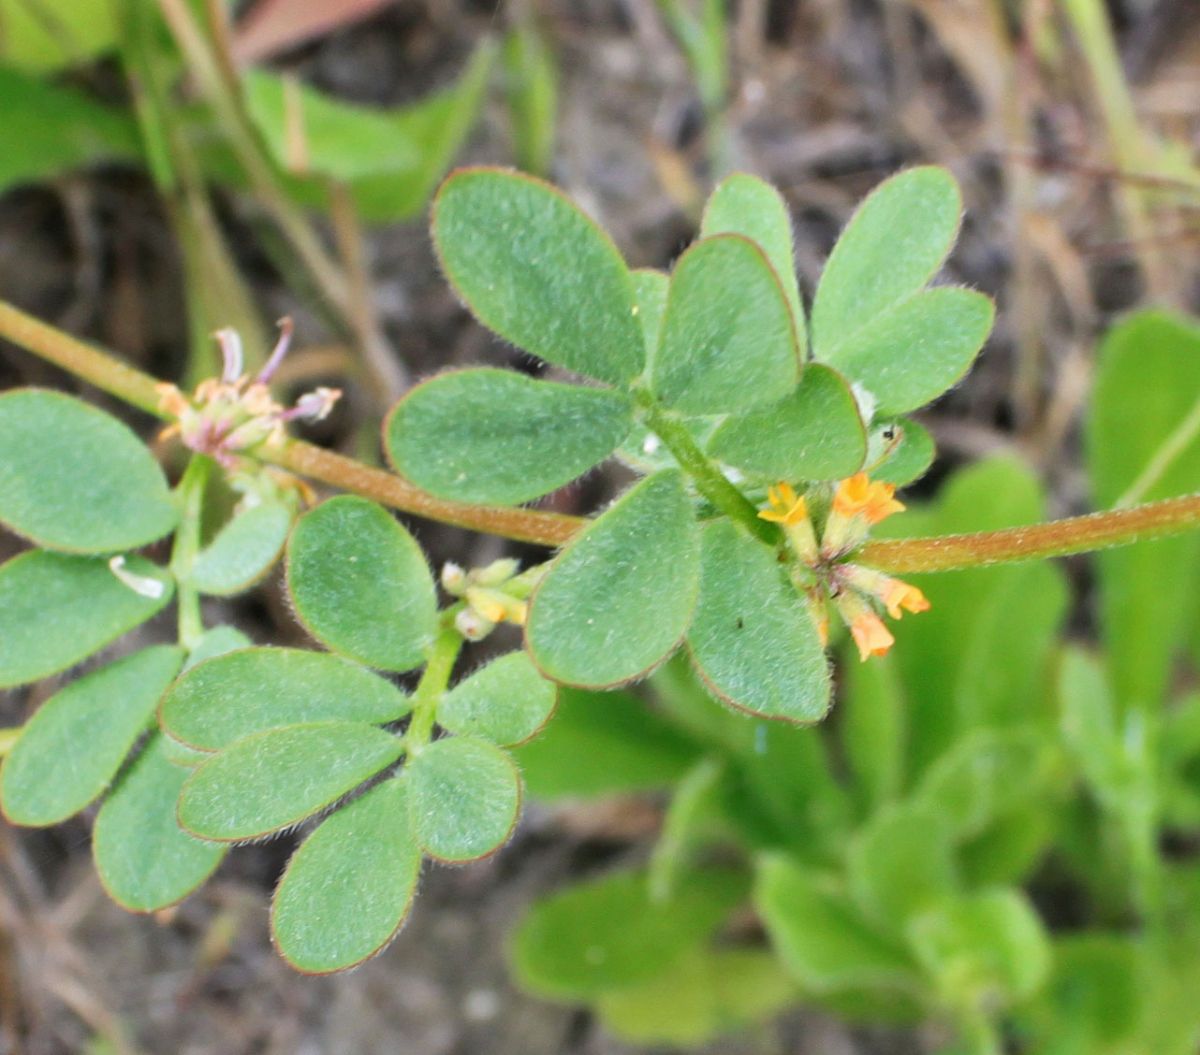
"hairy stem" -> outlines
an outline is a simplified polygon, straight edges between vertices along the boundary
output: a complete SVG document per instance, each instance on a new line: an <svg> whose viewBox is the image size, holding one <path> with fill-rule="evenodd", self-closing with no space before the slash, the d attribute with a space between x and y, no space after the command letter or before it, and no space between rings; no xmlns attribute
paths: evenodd
<svg viewBox="0 0 1200 1055"><path fill-rule="evenodd" d="M204 493L213 465L210 458L196 453L190 460L177 488L177 497L180 507L180 519L175 534L170 567L177 584L178 638L180 645L189 650L195 647L204 631L199 594L191 580L201 541L201 522Z"/></svg>
<svg viewBox="0 0 1200 1055"><path fill-rule="evenodd" d="M1200 526L1200 494L1032 526L972 534L869 542L857 555L858 562L897 574L944 571L990 564L1062 556L1186 532ZM533 510L488 507L446 501L428 494L395 475L295 439L278 446L260 449L255 456L293 472L411 514L486 533L547 546L561 546L586 525L587 519ZM5 303L0 301L0 338L5 338L104 391L161 419L170 417L160 408L156 379ZM727 496L738 517L764 537L753 506L707 462L681 424L666 419L665 429L680 445L672 449L686 469L693 452L701 460L695 469L702 475L716 474L716 487L732 490L737 497ZM686 434L679 438L671 426L676 426Z"/></svg>
<svg viewBox="0 0 1200 1055"><path fill-rule="evenodd" d="M947 571L985 565L1071 555L1181 533L1200 525L1200 495L1191 495L1120 510L1114 510L1023 527L986 532L913 539L870 541L855 557L856 562L896 573L913 573Z"/></svg>
<svg viewBox="0 0 1200 1055"><path fill-rule="evenodd" d="M720 510L741 523L756 536L768 543L776 542L778 532L769 523L758 518L757 510L741 491L726 478L700 449L684 424L666 413L648 398L641 401L646 426L660 438L695 484L699 491Z"/></svg>
<svg viewBox="0 0 1200 1055"><path fill-rule="evenodd" d="M430 649L425 670L414 693L412 718L404 739L406 748L411 755L420 751L430 740L436 716L436 709L448 686L453 669L464 641L463 637L454 626L452 612L462 606L456 606L443 614L443 626Z"/></svg>

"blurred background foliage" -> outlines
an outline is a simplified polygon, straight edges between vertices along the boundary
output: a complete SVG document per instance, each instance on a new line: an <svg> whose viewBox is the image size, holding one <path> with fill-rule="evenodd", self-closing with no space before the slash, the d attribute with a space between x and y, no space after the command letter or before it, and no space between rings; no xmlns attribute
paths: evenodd
<svg viewBox="0 0 1200 1055"><path fill-rule="evenodd" d="M309 438L374 460L380 412L415 379L447 365L483 362L536 369L469 321L436 271L423 221L429 193L456 160L513 164L555 180L604 223L634 266L665 267L695 233L704 196L725 172L744 167L780 186L796 220L796 253L805 294L854 202L893 168L926 160L950 166L966 191L967 223L947 277L998 299L998 329L969 380L918 417L938 443L938 460L895 529L910 534L997 526L1200 489L1200 335L1186 314L1200 309L1200 22L1188 0L263 0L0 0L0 295L60 326L106 343L154 374L190 382L214 372L212 330L233 324L260 359L279 314L296 316L303 350L284 367L287 385L340 384L349 397ZM106 902L87 864L86 826L0 834L0 1052L212 1052L633 1053L699 1044L724 1053L939 1052L960 1033L986 1051L995 1013L1019 1050L1086 1054L1194 1051L1199 1018L1189 997L1200 978L1200 721L1196 716L1198 540L1183 538L1079 560L927 578L933 612L903 624L894 658L880 665L843 664L835 718L816 732L732 723L670 665L637 697L570 694L548 734L521 752L535 803L508 851L471 869L432 871L417 916L386 956L345 978L301 979L269 950L264 899L291 847L286 839L234 856L202 893L159 918L130 918ZM220 612L258 640L301 642L276 582ZM489 561L503 544L421 522L413 526L434 560ZM0 348L0 383L78 387L38 362ZM625 482L617 469L553 496L555 508L585 512ZM644 924L640 945L587 931L594 905ZM53 687L5 695L4 723L21 720ZM587 970L587 934L634 972ZM741 861L736 877L699 870Z"/></svg>

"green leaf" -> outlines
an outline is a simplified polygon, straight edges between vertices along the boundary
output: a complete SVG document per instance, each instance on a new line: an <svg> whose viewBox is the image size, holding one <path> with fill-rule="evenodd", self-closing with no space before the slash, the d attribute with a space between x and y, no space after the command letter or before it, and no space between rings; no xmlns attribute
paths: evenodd
<svg viewBox="0 0 1200 1055"><path fill-rule="evenodd" d="M80 62L114 46L118 34L117 19L112 5L106 0L39 0L35 5L23 0L0 0L0 25L4 28L0 40L0 63L41 75ZM5 108L7 118L9 102L6 97Z"/></svg>
<svg viewBox="0 0 1200 1055"><path fill-rule="evenodd" d="M217 751L246 736L271 729L311 722L334 721L385 724L398 720L411 710L411 702L399 689L382 678L354 664L325 653L283 648L247 648L217 656L188 669L162 701L159 716L163 730L175 739L199 750Z"/></svg>
<svg viewBox="0 0 1200 1055"><path fill-rule="evenodd" d="M156 645L89 674L62 689L44 703L25 726L18 741L0 768L0 806L10 823L34 826L54 825L84 808L103 792L150 721L156 704L182 665L183 651L169 646Z"/></svg>
<svg viewBox="0 0 1200 1055"><path fill-rule="evenodd" d="M353 174L346 185L359 216L369 223L388 223L412 219L424 209L431 193L476 123L497 47L487 39L477 49L457 83L408 106L382 109L364 107L324 96L309 88L301 91L302 106L309 121L306 132L312 169L334 168ZM293 159L288 149L283 103L283 80L261 71L252 75L253 104L271 150L282 167L289 168ZM223 145L200 139L203 164L214 179L240 188L247 182L235 158ZM279 177L291 198L299 204L328 210L330 204L327 179L294 174Z"/></svg>
<svg viewBox="0 0 1200 1055"><path fill-rule="evenodd" d="M422 551L410 534L382 507L359 497L339 496L323 503L299 519L288 547L287 580L296 613L308 632L324 645L366 665L390 671L407 671L419 665L437 627L435 587Z"/></svg>
<svg viewBox="0 0 1200 1055"><path fill-rule="evenodd" d="M849 887L856 902L882 929L896 930L906 920L957 891L959 878L951 841L952 829L937 808L905 804L889 808L873 817L852 843L847 861Z"/></svg>
<svg viewBox="0 0 1200 1055"><path fill-rule="evenodd" d="M407 766L412 823L421 847L437 860L459 863L478 859L495 851L510 837L519 815L521 798L520 776L509 754L490 744L472 737L449 737L437 741L417 752Z"/></svg>
<svg viewBox="0 0 1200 1055"><path fill-rule="evenodd" d="M849 659L840 667L846 690L839 704L840 725L838 729L843 756L852 779L850 784L862 814L869 816L898 797L904 786L905 747L908 730L908 708L893 659L884 657L866 664Z"/></svg>
<svg viewBox="0 0 1200 1055"><path fill-rule="evenodd" d="M776 958L763 950L739 949L692 949L667 970L639 985L601 993L596 1008L603 1025L618 1038L638 1045L655 1044L694 1047L767 1019L797 1001L797 984L783 971Z"/></svg>
<svg viewBox="0 0 1200 1055"><path fill-rule="evenodd" d="M381 951L398 931L409 911L419 876L421 856L409 822L408 791L405 780L392 779L379 784L323 821L293 855L273 897L271 926L274 944L290 965L307 974L322 974L350 968Z"/></svg>
<svg viewBox="0 0 1200 1055"><path fill-rule="evenodd" d="M342 796L396 761L404 751L400 738L372 725L352 722L317 722L270 730L240 739L196 769L186 782L179 797L178 820L185 829L203 838L223 842L253 839L290 826L336 802Z"/></svg>
<svg viewBox="0 0 1200 1055"><path fill-rule="evenodd" d="M932 465L936 452L933 438L927 430L917 422L906 417L878 423L873 430L868 445L867 464L877 463L870 471L872 478L901 487L911 483L923 476ZM873 456L872 449L877 443L881 452L880 456Z"/></svg>
<svg viewBox="0 0 1200 1055"><path fill-rule="evenodd" d="M930 402L962 379L981 349L993 325L995 310L990 298L972 290L955 287L939 287L915 293L886 309L835 346L834 350L820 352L820 358L838 368L849 379L863 386L875 397L877 412L886 416L910 411Z"/></svg>
<svg viewBox="0 0 1200 1055"><path fill-rule="evenodd" d="M553 158L555 125L558 91L558 72L548 43L531 19L521 19L503 40L502 57L510 127L518 166L525 171L543 177L549 172Z"/></svg>
<svg viewBox="0 0 1200 1055"><path fill-rule="evenodd" d="M739 235L725 234L699 240L679 258L672 273L659 346L651 364L650 388L668 406L688 414L714 414L747 410L779 401L794 388L799 378L800 359L796 328L781 284L759 246Z"/></svg>
<svg viewBox="0 0 1200 1055"><path fill-rule="evenodd" d="M366 222L388 223L415 218L423 212L439 181L460 150L478 121L495 55L495 44L486 38L475 50L466 68L455 84L394 113L394 125L397 135L408 138L419 146L419 164L409 172L393 172L359 178L351 185L351 194L359 213ZM326 196L322 187L318 192L322 198Z"/></svg>
<svg viewBox="0 0 1200 1055"><path fill-rule="evenodd" d="M1051 966L1051 949L1043 925L1025 896L1016 890L998 888L965 895L939 906L913 920L908 929L914 951L926 970L940 981L942 991L949 994L951 1002L963 1006L954 996L971 998L981 1007L993 1008L1032 996L1045 981Z"/></svg>
<svg viewBox="0 0 1200 1055"><path fill-rule="evenodd" d="M446 276L480 321L505 339L552 364L617 385L626 385L643 370L644 354L629 272L609 237L556 188L530 177L497 169L475 168L457 171L446 180L435 201L432 223L433 238Z"/></svg>
<svg viewBox="0 0 1200 1055"><path fill-rule="evenodd" d="M129 115L109 107L99 105L82 93L0 66L0 95L5 117L6 149L0 157L0 191L19 185L37 182L103 162L139 160L141 155L136 124ZM4 24L5 34L0 49L8 42L9 25L5 19L6 4L0 2L0 24Z"/></svg>
<svg viewBox="0 0 1200 1055"><path fill-rule="evenodd" d="M699 536L680 472L667 470L639 482L573 540L556 559L532 598L525 636L534 661L546 677L579 687L606 688L641 677L675 650L693 615L699 584Z"/></svg>
<svg viewBox="0 0 1200 1055"><path fill-rule="evenodd" d="M795 391L771 407L727 418L712 436L707 450L712 456L739 469L774 481L829 480L850 476L862 467L867 453L866 432L853 395L847 382L834 370L818 364L807 366Z"/></svg>
<svg viewBox="0 0 1200 1055"><path fill-rule="evenodd" d="M998 820L1025 805L1037 801L1045 808L1045 795L1051 774L1059 761L1059 754L1040 727L1026 727L1000 730L982 728L969 731L929 769L921 783L915 798L930 810L938 813L958 840L977 835Z"/></svg>
<svg viewBox="0 0 1200 1055"><path fill-rule="evenodd" d="M241 77L246 110L258 129L268 150L282 169L296 171L300 160L304 174L316 173L345 183L364 176L413 171L421 162L421 145L397 127L393 111L362 106L339 100L293 78L290 84L278 75L251 69Z"/></svg>
<svg viewBox="0 0 1200 1055"><path fill-rule="evenodd" d="M1136 313L1110 331L1101 344L1086 436L1088 465L1096 508L1105 508L1117 502L1195 414L1200 384L1200 327L1192 320L1154 310ZM1180 649L1187 621L1186 608L1196 592L1200 570L1200 535L1192 534L1098 553L1101 622L1119 707L1157 706L1164 697L1174 654ZM1166 464L1164 473L1141 497L1145 501L1200 491L1200 437L1192 435Z"/></svg>
<svg viewBox="0 0 1200 1055"><path fill-rule="evenodd" d="M103 559L59 554L36 550L23 553L0 566L0 688L28 683L63 670L84 659L160 611L172 599L173 585L165 572L141 558L129 558L125 570L163 588L159 597L146 597L116 577Z"/></svg>
<svg viewBox="0 0 1200 1055"><path fill-rule="evenodd" d="M894 654L910 709L907 769L914 780L966 730L982 725L1001 726L1052 721L1052 697L1047 676L1049 658L1068 599L1061 571L1047 562L965 570L951 575L911 577L931 601L931 611L893 625L897 643ZM993 457L955 475L944 487L935 506L927 510L914 509L877 526L875 534L936 535L1003 528L1037 522L1045 517L1039 482L1018 460Z"/></svg>
<svg viewBox="0 0 1200 1055"><path fill-rule="evenodd" d="M93 831L92 848L97 873L109 897L130 911L151 912L177 903L199 886L213 873L226 851L225 846L197 839L180 828L176 819L176 800L189 771L171 762L165 737L154 733L131 766L122 775L99 811Z"/></svg>
<svg viewBox="0 0 1200 1055"><path fill-rule="evenodd" d="M806 989L820 994L869 986L904 990L914 987L917 981L912 963L904 949L871 926L832 878L801 866L781 855L765 857L758 866L754 900L778 955L792 974Z"/></svg>
<svg viewBox="0 0 1200 1055"><path fill-rule="evenodd" d="M958 234L962 210L961 195L953 176L945 169L931 165L905 170L878 185L857 209L838 240L823 271L814 300L812 319L813 350L818 358L830 360L843 342L902 300L924 287L943 263Z"/></svg>
<svg viewBox="0 0 1200 1055"><path fill-rule="evenodd" d="M123 423L95 408L61 393L23 388L0 396L0 522L45 548L77 553L109 553L136 548L162 537L173 528L178 517L162 472L145 446Z"/></svg>
<svg viewBox="0 0 1200 1055"><path fill-rule="evenodd" d="M633 427L631 399L622 393L529 378L514 371L483 368L448 372L415 387L391 410L384 431L387 454L394 468L418 486L441 497L480 504L513 505L535 499L572 481L607 458Z"/></svg>
<svg viewBox="0 0 1200 1055"><path fill-rule="evenodd" d="M757 177L739 172L726 177L714 190L705 207L700 230L701 237L732 232L748 238L761 248L780 281L795 323L801 358L805 358L807 341L805 317L795 273L792 224L786 203L774 187Z"/></svg>
<svg viewBox="0 0 1200 1055"><path fill-rule="evenodd" d="M647 363L651 365L658 348L669 289L670 279L664 272L648 269L634 269L631 273L634 289L637 315L643 333Z"/></svg>
<svg viewBox="0 0 1200 1055"><path fill-rule="evenodd" d="M680 881L671 900L661 903L651 900L644 871L617 872L585 882L536 903L517 927L512 946L513 966L520 982L537 993L559 999L586 999L642 983L670 968L690 950L702 944L746 895L745 875L729 870L710 869L688 872Z"/></svg>
<svg viewBox="0 0 1200 1055"><path fill-rule="evenodd" d="M732 522L724 518L707 524L702 533L702 568L700 598L687 641L690 654L708 688L729 706L760 716L801 724L819 720L827 712L831 698L828 662L804 600L784 576L772 550L741 532Z"/></svg>
<svg viewBox="0 0 1200 1055"><path fill-rule="evenodd" d="M191 575L191 582L202 593L218 596L230 596L247 590L266 576L282 552L295 515L289 506L280 502L267 501L253 506L235 516L198 556Z"/></svg>
<svg viewBox="0 0 1200 1055"><path fill-rule="evenodd" d="M533 738L545 725L554 713L557 696L556 686L542 677L525 652L515 652L497 658L458 684L443 697L437 707L437 723L451 733L475 735L501 746L521 744Z"/></svg>
<svg viewBox="0 0 1200 1055"><path fill-rule="evenodd" d="M232 625L219 625L206 631L189 654L183 668L186 671L204 661L240 649L253 647L253 640Z"/></svg>
<svg viewBox="0 0 1200 1055"><path fill-rule="evenodd" d="M547 800L574 797L588 798L606 794L665 788L684 775L699 753L695 746L642 700L624 691L599 693L562 688L554 716L540 736L517 749L515 755L531 797Z"/></svg>

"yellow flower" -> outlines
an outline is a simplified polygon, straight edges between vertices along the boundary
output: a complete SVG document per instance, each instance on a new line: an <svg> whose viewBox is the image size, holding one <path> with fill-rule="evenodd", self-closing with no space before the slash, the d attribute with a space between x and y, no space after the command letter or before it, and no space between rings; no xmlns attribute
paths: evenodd
<svg viewBox="0 0 1200 1055"><path fill-rule="evenodd" d="M793 525L807 519L807 507L804 497L797 495L793 487L784 481L768 489L769 508L758 511L758 518L785 525Z"/></svg>
<svg viewBox="0 0 1200 1055"><path fill-rule="evenodd" d="M902 610L917 614L930 609L930 603L918 588L873 569L848 563L839 566L838 575L840 580L861 594L882 603L891 618L898 619L902 617Z"/></svg>
<svg viewBox="0 0 1200 1055"><path fill-rule="evenodd" d="M862 516L870 526L876 524L892 514L903 511L906 507L894 498L895 485L879 481L870 481L866 473L860 472L840 482L834 495L833 506L834 513L846 518Z"/></svg>

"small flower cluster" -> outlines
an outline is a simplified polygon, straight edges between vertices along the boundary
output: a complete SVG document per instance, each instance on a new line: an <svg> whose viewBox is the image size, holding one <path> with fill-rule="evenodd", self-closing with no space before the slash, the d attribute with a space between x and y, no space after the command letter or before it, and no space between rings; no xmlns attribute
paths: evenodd
<svg viewBox="0 0 1200 1055"><path fill-rule="evenodd" d="M768 507L759 512L759 518L781 525L790 548L799 563L792 578L805 594L823 643L828 639L827 605L830 599L849 628L862 660L886 654L895 641L877 611L881 607L892 619L899 619L904 611L918 614L931 606L919 589L876 570L851 563L846 559L864 542L872 526L905 508L894 496L894 485L869 480L867 473L859 473L838 483L819 541L805 497L797 494L792 486L783 482L768 490Z"/></svg>
<svg viewBox="0 0 1200 1055"><path fill-rule="evenodd" d="M487 636L499 623L508 622L518 626L524 626L528 605L526 599L536 581L531 575L537 568L518 576L519 561L504 557L484 567L467 571L453 561L444 565L441 576L442 587L449 595L462 599L464 604L455 617L455 627L467 641L477 641Z"/></svg>
<svg viewBox="0 0 1200 1055"><path fill-rule="evenodd" d="M317 421L327 416L341 395L339 390L321 387L302 396L291 409L285 408L273 399L268 386L288 350L293 330L291 319L283 318L280 322L280 337L266 364L253 380L244 373L244 359L241 341L235 330L223 329L214 334L224 356L222 376L200 382L190 399L173 384L159 383L160 407L177 420L162 435L178 435L186 447L213 458L226 469L236 469L241 454L263 443L283 441L285 423L298 419Z"/></svg>

